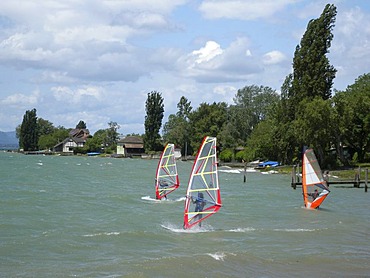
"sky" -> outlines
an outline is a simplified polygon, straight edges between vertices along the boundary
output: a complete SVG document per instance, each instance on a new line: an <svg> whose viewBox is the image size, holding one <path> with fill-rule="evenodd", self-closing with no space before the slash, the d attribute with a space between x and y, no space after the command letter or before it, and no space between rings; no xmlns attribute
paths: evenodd
<svg viewBox="0 0 370 278"><path fill-rule="evenodd" d="M84 121L92 134L98 130L109 128L108 122L116 122L120 127L119 134L144 133L145 103L149 93L155 91L160 93L164 100L164 113L163 124L168 121L168 115L177 113L177 104L182 96L186 97L195 110L201 103L226 102L231 105L238 90L253 85L270 87L279 93L285 77L292 72L292 61L295 48L300 42L310 20L318 18L328 1L282 0L68 0L0 0L0 131L13 131L21 124L26 111L35 108L39 117L49 121L56 127L74 128L80 120ZM333 32L334 36L328 57L330 62L337 70L333 89L344 90L360 76L370 72L370 1L360 0L337 0L329 2L337 7L337 15Z"/></svg>

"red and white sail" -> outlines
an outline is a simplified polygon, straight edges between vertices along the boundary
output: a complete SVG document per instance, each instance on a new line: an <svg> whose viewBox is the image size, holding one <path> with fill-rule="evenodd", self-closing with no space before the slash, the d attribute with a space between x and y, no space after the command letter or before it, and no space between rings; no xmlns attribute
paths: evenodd
<svg viewBox="0 0 370 278"><path fill-rule="evenodd" d="M324 180L321 169L314 153L312 149L307 149L304 153L303 157L302 170L302 188L303 194L304 204L306 208L316 209L320 206L330 192L325 180Z"/></svg>
<svg viewBox="0 0 370 278"><path fill-rule="evenodd" d="M222 205L219 184L217 166L218 168L217 162L216 137L205 137L199 150L195 161L194 162L187 190L184 211L184 229L188 229L200 223L217 212ZM201 211L196 211L197 199L202 195L202 201L204 206Z"/></svg>
<svg viewBox="0 0 370 278"><path fill-rule="evenodd" d="M159 199L165 198L169 194L178 188L180 184L178 174L175 156L174 149L174 144L167 144L164 150L161 155L158 165L156 173L155 188L156 199L161 200Z"/></svg>

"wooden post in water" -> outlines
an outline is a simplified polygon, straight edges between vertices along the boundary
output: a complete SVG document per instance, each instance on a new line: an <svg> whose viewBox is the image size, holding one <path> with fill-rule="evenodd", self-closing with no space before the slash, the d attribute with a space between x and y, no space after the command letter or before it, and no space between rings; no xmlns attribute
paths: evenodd
<svg viewBox="0 0 370 278"><path fill-rule="evenodd" d="M323 174L323 178L326 182L326 184L329 188L329 171L327 170L325 170Z"/></svg>
<svg viewBox="0 0 370 278"><path fill-rule="evenodd" d="M355 173L354 187L359 188L360 186L360 178L361 168L359 167L356 174Z"/></svg>
<svg viewBox="0 0 370 278"><path fill-rule="evenodd" d="M246 181L246 171L247 163L243 161L244 163L244 184Z"/></svg>
<svg viewBox="0 0 370 278"><path fill-rule="evenodd" d="M365 192L367 192L368 186L368 169L366 169L365 172Z"/></svg>
<svg viewBox="0 0 370 278"><path fill-rule="evenodd" d="M292 180L291 185L294 190L296 189L296 176L297 178L296 171L296 165L294 165L292 171L292 178L291 176Z"/></svg>

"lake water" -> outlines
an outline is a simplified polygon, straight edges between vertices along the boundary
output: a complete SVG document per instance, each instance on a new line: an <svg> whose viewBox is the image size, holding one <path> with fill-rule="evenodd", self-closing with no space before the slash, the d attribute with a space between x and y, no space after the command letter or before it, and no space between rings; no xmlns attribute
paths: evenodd
<svg viewBox="0 0 370 278"><path fill-rule="evenodd" d="M219 176L223 206L217 214L207 219L201 228L182 230L184 197L192 165L191 161L178 161L181 187L170 195L168 201L154 201L154 178L158 160L122 159L90 157L37 156L0 152L0 277L241 277L370 277L370 194L361 189L331 187L331 192L319 211L303 209L301 190L290 188L290 175L247 173L247 183L243 182L243 171L220 167Z"/></svg>

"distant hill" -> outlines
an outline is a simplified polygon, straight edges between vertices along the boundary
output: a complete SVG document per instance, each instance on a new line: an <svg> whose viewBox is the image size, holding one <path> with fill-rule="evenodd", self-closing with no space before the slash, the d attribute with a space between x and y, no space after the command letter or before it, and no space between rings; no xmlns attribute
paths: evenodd
<svg viewBox="0 0 370 278"><path fill-rule="evenodd" d="M16 136L16 132L14 131L8 132L4 132L0 131L0 149L14 149L18 148L18 139Z"/></svg>

